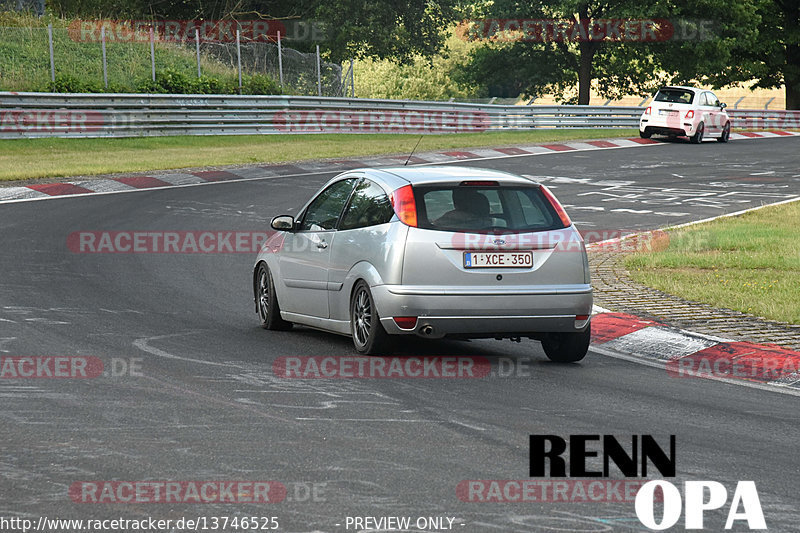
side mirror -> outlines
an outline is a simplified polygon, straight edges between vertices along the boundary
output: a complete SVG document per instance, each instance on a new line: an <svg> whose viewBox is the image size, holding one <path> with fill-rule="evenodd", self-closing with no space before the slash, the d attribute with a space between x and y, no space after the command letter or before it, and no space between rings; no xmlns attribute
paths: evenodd
<svg viewBox="0 0 800 533"><path fill-rule="evenodd" d="M727 106L727 104L725 103L719 103L719 107L722 109L725 109Z"/></svg>
<svg viewBox="0 0 800 533"><path fill-rule="evenodd" d="M272 219L271 224L272 229L279 231L292 231L294 228L294 218L289 215L280 215L282 216L277 216Z"/></svg>

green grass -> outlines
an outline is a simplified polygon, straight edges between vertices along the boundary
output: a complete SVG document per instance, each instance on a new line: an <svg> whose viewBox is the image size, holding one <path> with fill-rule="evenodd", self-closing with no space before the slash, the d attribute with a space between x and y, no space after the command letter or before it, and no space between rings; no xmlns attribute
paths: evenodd
<svg viewBox="0 0 800 533"><path fill-rule="evenodd" d="M79 42L71 37L68 28L71 21L47 16L42 19L21 14L0 13L0 90L11 91L45 91L50 80L50 69L47 24L53 23L54 56L56 75L70 76L103 87L101 42ZM121 43L107 42L107 58L109 87L112 92L132 91L152 75L149 43ZM158 42L155 46L156 65L158 70L171 69L195 77L197 69L195 52L192 46L180 46L176 44ZM204 75L234 79L236 70L206 54L201 54L201 67Z"/></svg>
<svg viewBox="0 0 800 533"><path fill-rule="evenodd" d="M626 264L634 280L671 294L719 307L725 307L774 320L800 325L800 241L797 230L800 225L800 201L787 204L765 208L736 217L726 218L700 225L669 232L670 242L666 249L650 253L639 253L626 258Z"/></svg>
<svg viewBox="0 0 800 533"><path fill-rule="evenodd" d="M0 181L128 172L145 172L150 170L255 163L272 163L321 158L340 158L369 155L411 152L420 135L387 134L311 134L305 135L192 136L126 138L120 139L34 139L0 140ZM583 130L539 130L527 132L501 132L425 135L417 148L417 152L455 148L512 145L554 141L631 136L636 135L636 130Z"/></svg>

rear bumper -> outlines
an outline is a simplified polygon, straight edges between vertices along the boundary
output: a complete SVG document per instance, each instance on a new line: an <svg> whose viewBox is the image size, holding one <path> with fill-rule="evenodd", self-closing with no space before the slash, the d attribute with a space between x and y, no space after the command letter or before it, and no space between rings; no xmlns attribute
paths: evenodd
<svg viewBox="0 0 800 533"><path fill-rule="evenodd" d="M659 135L693 136L696 131L697 124L692 120L679 120L673 119L669 120L655 116L655 118L641 118L639 128L641 132Z"/></svg>
<svg viewBox="0 0 800 533"><path fill-rule="evenodd" d="M576 322L575 315L590 315L592 308L592 288L588 285L572 285L540 289L526 288L504 288L501 293L496 289L417 287L383 285L372 288L373 297L384 328L389 334L412 334L432 338L454 335L473 337L512 336L551 332L573 332L585 329L586 321ZM393 317L419 317L414 329L402 329L394 322Z"/></svg>

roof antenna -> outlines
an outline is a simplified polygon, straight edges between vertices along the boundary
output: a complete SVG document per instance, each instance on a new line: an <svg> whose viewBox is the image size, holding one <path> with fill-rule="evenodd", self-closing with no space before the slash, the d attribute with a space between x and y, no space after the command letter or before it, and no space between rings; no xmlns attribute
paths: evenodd
<svg viewBox="0 0 800 533"><path fill-rule="evenodd" d="M403 166L407 166L407 165L416 149L419 145L424 135L421 135L418 141L415 146L412 150Z"/></svg>

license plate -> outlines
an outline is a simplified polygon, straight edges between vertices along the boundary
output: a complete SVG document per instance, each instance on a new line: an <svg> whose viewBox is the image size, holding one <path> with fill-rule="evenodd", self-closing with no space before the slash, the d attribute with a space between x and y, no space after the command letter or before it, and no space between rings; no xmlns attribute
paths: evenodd
<svg viewBox="0 0 800 533"><path fill-rule="evenodd" d="M532 252L464 252L464 268L529 268L533 266L533 256Z"/></svg>
<svg viewBox="0 0 800 533"><path fill-rule="evenodd" d="M661 109L663 110L659 110L659 114L662 115L675 115L679 112L675 110L665 110Z"/></svg>

